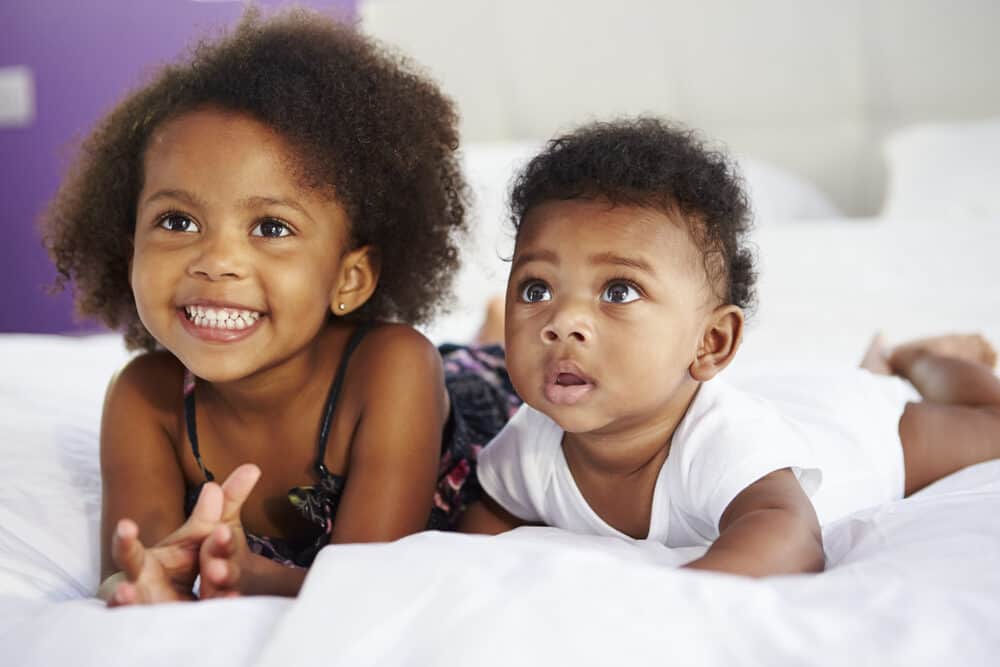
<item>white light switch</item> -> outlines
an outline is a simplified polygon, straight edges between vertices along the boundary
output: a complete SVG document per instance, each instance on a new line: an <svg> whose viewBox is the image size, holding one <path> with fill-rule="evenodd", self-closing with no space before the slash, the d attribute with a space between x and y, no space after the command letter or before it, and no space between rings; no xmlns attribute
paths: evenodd
<svg viewBox="0 0 1000 667"><path fill-rule="evenodd" d="M29 125L35 120L35 94L34 81L31 69L26 66L5 66L0 68L0 128L24 127Z"/></svg>

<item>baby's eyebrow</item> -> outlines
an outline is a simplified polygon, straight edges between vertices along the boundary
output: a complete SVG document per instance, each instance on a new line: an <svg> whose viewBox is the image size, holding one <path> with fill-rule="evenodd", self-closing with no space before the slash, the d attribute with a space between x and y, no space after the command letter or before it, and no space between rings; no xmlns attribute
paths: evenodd
<svg viewBox="0 0 1000 667"><path fill-rule="evenodd" d="M549 250L538 250L536 251L529 251L518 255L514 260L511 269L513 271L525 264L537 261L546 262L558 266L560 262L556 253Z"/></svg>
<svg viewBox="0 0 1000 667"><path fill-rule="evenodd" d="M588 258L590 263L594 265L607 264L632 268L654 276L657 274L650 263L640 257L629 257L608 252L592 255Z"/></svg>

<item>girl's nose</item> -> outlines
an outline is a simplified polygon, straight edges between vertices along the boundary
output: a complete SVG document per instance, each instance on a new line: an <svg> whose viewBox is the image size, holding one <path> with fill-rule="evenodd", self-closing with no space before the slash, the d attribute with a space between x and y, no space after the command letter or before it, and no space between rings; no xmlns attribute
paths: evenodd
<svg viewBox="0 0 1000 667"><path fill-rule="evenodd" d="M541 330L541 336L543 343L548 344L563 342L588 343L593 336L592 324L589 316L582 306L560 308Z"/></svg>
<svg viewBox="0 0 1000 667"><path fill-rule="evenodd" d="M199 254L190 264L188 268L188 274L194 277L214 281L232 279L240 279L246 276L247 272L245 253L240 240L222 234L218 234L213 237L207 237L202 241Z"/></svg>

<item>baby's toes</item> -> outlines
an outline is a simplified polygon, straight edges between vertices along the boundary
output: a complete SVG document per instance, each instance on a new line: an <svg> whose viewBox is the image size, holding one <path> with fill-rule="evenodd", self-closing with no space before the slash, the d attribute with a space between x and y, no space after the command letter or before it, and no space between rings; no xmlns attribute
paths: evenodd
<svg viewBox="0 0 1000 667"><path fill-rule="evenodd" d="M990 341L983 336L978 336L981 342L982 358L983 363L991 368L995 368L997 363L997 351L990 342Z"/></svg>

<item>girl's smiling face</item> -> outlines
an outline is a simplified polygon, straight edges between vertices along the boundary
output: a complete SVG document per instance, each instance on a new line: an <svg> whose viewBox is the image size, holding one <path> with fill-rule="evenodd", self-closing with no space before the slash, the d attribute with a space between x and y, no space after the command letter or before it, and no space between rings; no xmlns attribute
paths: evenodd
<svg viewBox="0 0 1000 667"><path fill-rule="evenodd" d="M633 432L681 418L697 386L688 371L703 351L706 332L712 328L717 299L707 279L703 257L684 224L655 209L610 204L603 200L548 201L530 210L520 226L506 298L506 341L509 372L516 389L526 402L553 418L566 432L605 435Z"/></svg>
<svg viewBox="0 0 1000 667"><path fill-rule="evenodd" d="M214 109L204 109L183 114L156 129L145 152L143 187L138 197L133 255L130 269L131 283L140 320L153 337L197 376L213 382L236 380L275 366L306 349L322 329L342 281L342 265L349 250L349 220L336 200L303 186L296 178L296 155L276 132L246 115Z"/></svg>

